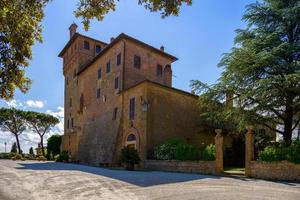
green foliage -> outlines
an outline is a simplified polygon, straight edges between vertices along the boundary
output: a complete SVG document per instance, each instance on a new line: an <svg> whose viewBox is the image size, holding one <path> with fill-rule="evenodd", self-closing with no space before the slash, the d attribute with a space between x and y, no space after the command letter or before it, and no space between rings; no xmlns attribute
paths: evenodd
<svg viewBox="0 0 300 200"><path fill-rule="evenodd" d="M55 161L58 162L68 162L69 156L68 155L68 151L62 151L60 154L55 156Z"/></svg>
<svg viewBox="0 0 300 200"><path fill-rule="evenodd" d="M20 154L16 153L16 155L15 153L13 157L12 155L12 160L15 160L13 161L18 160L22 160L23 158L24 157Z"/></svg>
<svg viewBox="0 0 300 200"><path fill-rule="evenodd" d="M12 144L11 151L11 153L17 153L18 151L17 150L17 146L15 142Z"/></svg>
<svg viewBox="0 0 300 200"><path fill-rule="evenodd" d="M115 0L80 0L78 6L77 10L75 12L75 16L78 17L82 17L83 19L83 23L86 30L89 28L89 24L91 19L95 18L99 21L103 20L104 16L110 11L115 11L117 1ZM178 0L174 1L152 0L139 0L138 3L151 11L152 12L161 12L161 15L163 18L171 15L178 16L180 9L180 8L184 3L188 5L192 5L192 0Z"/></svg>
<svg viewBox="0 0 300 200"><path fill-rule="evenodd" d="M180 161L189 160L214 160L215 158L215 149L214 145L210 145L206 147L203 149L197 148L189 144L182 139L171 139L159 145L154 148L154 158L160 160L182 160Z"/></svg>
<svg viewBox="0 0 300 200"><path fill-rule="evenodd" d="M121 151L121 161L122 163L131 164L138 164L140 162L140 158L138 153L137 150L129 147L123 147Z"/></svg>
<svg viewBox="0 0 300 200"><path fill-rule="evenodd" d="M32 59L32 46L34 45L35 41L42 42L42 29L41 22L44 16L44 11L45 7L50 0L1 0L0 3L0 71L0 98L9 99L13 98L14 94L16 88L20 89L23 93L27 92L31 84L31 80L25 76L25 70L29 64L29 60ZM81 17L85 28L87 30L91 19L103 20L104 16L110 11L114 11L118 0L77 0L79 1L77 10L75 12L75 17ZM151 11L160 11L163 17L171 15L178 15L180 8L183 3L191 6L192 0L178 0L174 1L152 0L139 0L138 3Z"/></svg>
<svg viewBox="0 0 300 200"><path fill-rule="evenodd" d="M30 155L34 155L34 152L33 147L30 147L29 152Z"/></svg>
<svg viewBox="0 0 300 200"><path fill-rule="evenodd" d="M215 156L216 152L215 147L213 144L209 144L211 145L206 146L204 150L202 152L202 158L201 156L200 160L207 160L205 161L215 160Z"/></svg>
<svg viewBox="0 0 300 200"><path fill-rule="evenodd" d="M192 85L194 92L201 94L199 104L203 107L205 111L201 116L212 124L232 124L239 130L243 130L248 124L259 124L265 126L282 134L285 141L288 145L291 144L291 138L292 132L297 126L299 122L300 108L300 33L299 29L300 23L299 19L300 15L299 0L290 1L274 0L263 0L249 5L243 18L248 23L248 27L243 30L237 30L237 35L235 39L235 47L232 48L231 52L224 55L219 65L223 68L223 72L217 83L213 85L208 85L198 81L192 81ZM276 129L272 124L282 125L284 130ZM226 103L225 99L229 102L235 100L235 106L233 107Z"/></svg>
<svg viewBox="0 0 300 200"><path fill-rule="evenodd" d="M276 161L280 161L285 160L298 164L300 163L300 141L298 140L297 140L293 142L291 146L287 146L284 144L269 146L259 153L259 159L263 161L269 162Z"/></svg>
<svg viewBox="0 0 300 200"><path fill-rule="evenodd" d="M9 132L15 136L16 140L17 148L19 153L23 153L22 152L19 141L19 135L26 129L24 117L25 113L25 111L20 110L13 108L0 108L0 130L6 131Z"/></svg>
<svg viewBox="0 0 300 200"><path fill-rule="evenodd" d="M47 161L46 157L45 157L41 155L37 157L36 160L41 161Z"/></svg>
<svg viewBox="0 0 300 200"><path fill-rule="evenodd" d="M28 125L32 130L33 132L37 133L40 137L40 142L43 156L45 156L44 144L43 143L44 135L52 129L55 125L59 123L59 119L53 116L48 114L30 111L26 111L25 114L24 118L26 121Z"/></svg>
<svg viewBox="0 0 300 200"><path fill-rule="evenodd" d="M0 159L11 159L12 155L11 153L0 153Z"/></svg>
<svg viewBox="0 0 300 200"><path fill-rule="evenodd" d="M57 135L52 135L47 141L47 158L51 160L53 157L54 155L54 157L59 154L60 154L61 137L60 135L56 134Z"/></svg>

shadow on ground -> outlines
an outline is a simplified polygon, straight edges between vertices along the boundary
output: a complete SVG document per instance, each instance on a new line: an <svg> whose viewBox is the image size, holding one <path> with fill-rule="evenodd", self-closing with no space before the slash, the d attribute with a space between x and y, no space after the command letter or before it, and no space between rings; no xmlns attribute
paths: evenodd
<svg viewBox="0 0 300 200"><path fill-rule="evenodd" d="M153 171L135 171L115 170L97 167L93 167L84 165L76 164L63 163L47 162L42 162L38 163L17 163L21 166L16 169L27 170L47 170L51 171L55 170L64 171L78 171L106 177L122 181L128 183L143 187L153 186L156 185L167 184L197 180L204 179L218 179L222 177L206 175L195 174L181 173L163 172Z"/></svg>

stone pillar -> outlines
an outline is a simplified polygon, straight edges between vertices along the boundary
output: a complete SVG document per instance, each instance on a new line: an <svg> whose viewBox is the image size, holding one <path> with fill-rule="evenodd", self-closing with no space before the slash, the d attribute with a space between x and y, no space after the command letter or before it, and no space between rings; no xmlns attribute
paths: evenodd
<svg viewBox="0 0 300 200"><path fill-rule="evenodd" d="M218 175L222 174L223 170L223 137L221 133L222 133L222 129L215 129L215 131L217 134L215 137L215 146L216 152L215 169L215 174Z"/></svg>
<svg viewBox="0 0 300 200"><path fill-rule="evenodd" d="M246 144L245 151L245 175L250 177L251 175L251 162L254 158L254 127L252 126L247 126L247 130L248 130L245 136L245 146Z"/></svg>

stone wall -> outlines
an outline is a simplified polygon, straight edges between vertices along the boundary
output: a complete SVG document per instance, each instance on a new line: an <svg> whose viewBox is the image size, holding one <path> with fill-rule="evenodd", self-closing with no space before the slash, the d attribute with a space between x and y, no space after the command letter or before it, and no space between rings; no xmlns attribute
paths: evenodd
<svg viewBox="0 0 300 200"><path fill-rule="evenodd" d="M173 172L183 172L192 173L211 174L215 174L215 161L172 161L152 160L146 160L144 163L144 168L148 170L168 171Z"/></svg>
<svg viewBox="0 0 300 200"><path fill-rule="evenodd" d="M266 179L277 180L282 180L295 181L300 182L300 164L296 164L286 161L271 162L255 161L251 161L251 175L249 176L253 177Z"/></svg>

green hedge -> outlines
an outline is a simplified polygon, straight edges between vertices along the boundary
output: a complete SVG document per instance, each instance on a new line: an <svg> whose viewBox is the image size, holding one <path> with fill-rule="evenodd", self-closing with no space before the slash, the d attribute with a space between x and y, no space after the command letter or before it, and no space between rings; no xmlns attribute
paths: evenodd
<svg viewBox="0 0 300 200"><path fill-rule="evenodd" d="M188 144L185 140L181 139L170 139L154 148L154 158L160 160L179 160L183 161L188 160L215 160L215 148L212 144L204 148L199 148L195 147L192 145Z"/></svg>
<svg viewBox="0 0 300 200"><path fill-rule="evenodd" d="M287 160L293 163L299 164L300 162L300 140L297 140L293 142L291 146L287 147L283 144L275 145L266 147L264 150L259 153L259 158L260 160L270 162L274 161L278 161Z"/></svg>

